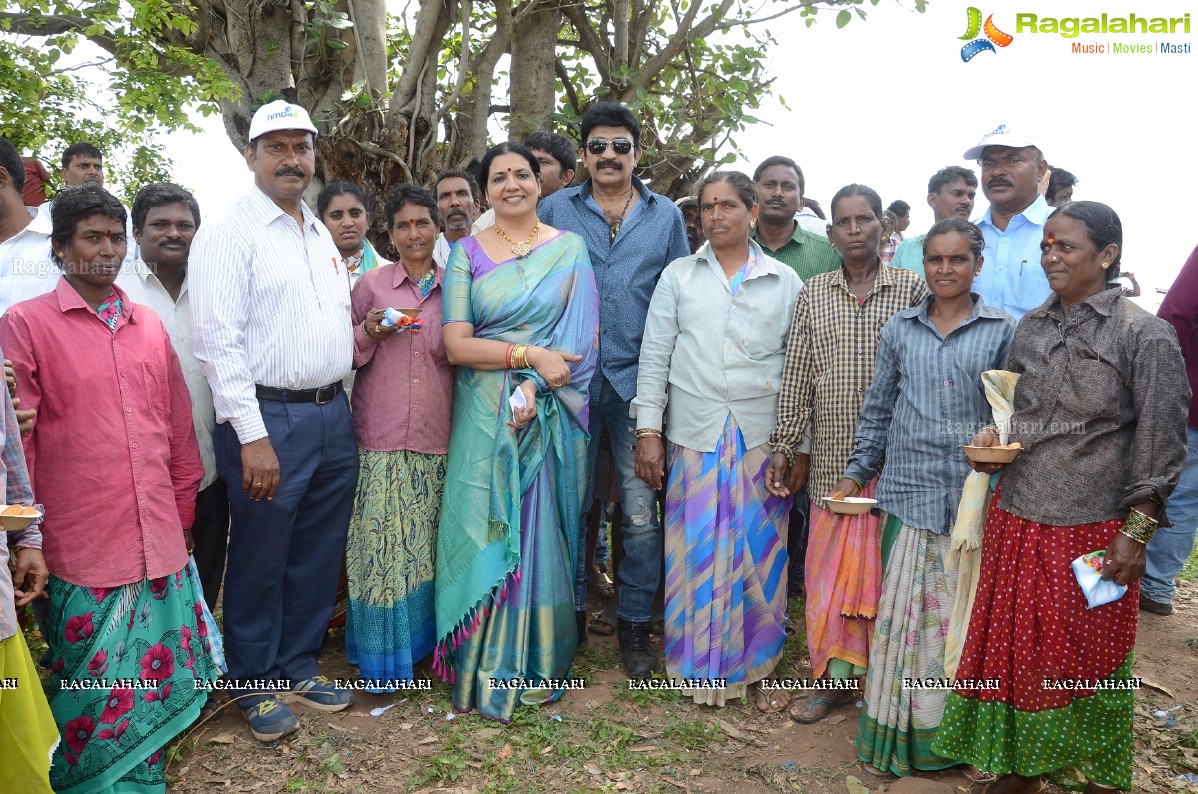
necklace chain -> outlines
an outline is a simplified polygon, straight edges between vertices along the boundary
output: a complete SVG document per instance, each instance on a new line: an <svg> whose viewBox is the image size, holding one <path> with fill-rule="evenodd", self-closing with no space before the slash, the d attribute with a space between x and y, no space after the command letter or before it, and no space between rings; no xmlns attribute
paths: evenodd
<svg viewBox="0 0 1198 794"><path fill-rule="evenodd" d="M632 199L635 192L634 188L630 185L628 198L626 200L620 215L615 221L609 221L609 225L610 237L609 244L613 244L622 226Z"/></svg>
<svg viewBox="0 0 1198 794"><path fill-rule="evenodd" d="M531 243L534 238L538 236L540 227L539 218L528 236L523 242L518 242L505 233L497 224L494 226L497 236L508 242L511 246L511 253L517 258L522 259L528 256L532 251Z"/></svg>

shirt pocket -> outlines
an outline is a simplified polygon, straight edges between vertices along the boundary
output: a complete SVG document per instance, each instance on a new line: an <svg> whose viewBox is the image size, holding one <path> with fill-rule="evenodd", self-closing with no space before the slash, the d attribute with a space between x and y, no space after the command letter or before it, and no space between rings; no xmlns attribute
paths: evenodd
<svg viewBox="0 0 1198 794"><path fill-rule="evenodd" d="M147 362L141 362L143 380L147 403L154 415L161 419L169 419L171 411L169 382L166 367L162 364Z"/></svg>
<svg viewBox="0 0 1198 794"><path fill-rule="evenodd" d="M1061 396L1061 402L1081 420L1118 418L1120 414L1120 405L1123 389L1121 373L1112 365L1097 359L1076 359L1070 363L1064 392Z"/></svg>

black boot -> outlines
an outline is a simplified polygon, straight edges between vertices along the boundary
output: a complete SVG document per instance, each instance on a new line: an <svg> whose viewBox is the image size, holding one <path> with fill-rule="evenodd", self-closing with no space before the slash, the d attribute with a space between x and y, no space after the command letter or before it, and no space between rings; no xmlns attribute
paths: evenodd
<svg viewBox="0 0 1198 794"><path fill-rule="evenodd" d="M641 679L651 677L659 662L650 645L650 622L636 623L622 619L617 619L617 634L626 673L631 679Z"/></svg>

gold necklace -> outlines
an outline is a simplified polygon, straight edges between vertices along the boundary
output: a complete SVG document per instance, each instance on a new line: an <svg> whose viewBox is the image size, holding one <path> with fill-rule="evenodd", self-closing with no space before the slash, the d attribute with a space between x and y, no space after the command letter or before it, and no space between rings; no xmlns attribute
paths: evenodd
<svg viewBox="0 0 1198 794"><path fill-rule="evenodd" d="M505 233L497 224L494 226L497 236L502 238L511 244L511 252L516 258L521 259L527 257L532 251L531 242L539 233L540 223L538 219L532 230L526 239L522 242L518 242Z"/></svg>

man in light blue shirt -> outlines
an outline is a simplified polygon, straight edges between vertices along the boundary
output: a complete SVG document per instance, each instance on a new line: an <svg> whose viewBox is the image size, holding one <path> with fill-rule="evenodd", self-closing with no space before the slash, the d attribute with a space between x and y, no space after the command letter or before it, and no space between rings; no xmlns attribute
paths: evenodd
<svg viewBox="0 0 1198 794"><path fill-rule="evenodd" d="M973 210L978 182L976 175L968 168L953 165L940 169L929 179L927 203L933 210L935 223L953 216L968 220ZM924 234L905 239L899 246L891 263L895 267L900 267L924 276L923 253Z"/></svg>
<svg viewBox="0 0 1198 794"><path fill-rule="evenodd" d="M590 386L590 472L594 472L603 431L609 432L620 490L624 559L620 562L617 633L627 675L634 678L648 677L659 663L648 642L652 604L662 572L663 538L656 493L635 475L635 422L630 417L630 402L636 394L639 356L649 303L661 273L671 261L691 254L681 211L667 198L653 192L632 175L641 154L641 127L627 107L613 103L598 103L585 113L581 123L582 158L589 177L582 185L559 190L540 204L537 210L543 223L579 234L586 242L600 296L599 366ZM575 608L585 615L586 582L585 567L579 559ZM583 504L591 505L591 492Z"/></svg>
<svg viewBox="0 0 1198 794"><path fill-rule="evenodd" d="M1040 264L1040 250L1045 222L1051 210L1039 190L1039 184L1049 167L1033 135L1005 123L988 133L962 156L967 160L977 160L981 168L981 185L990 207L975 223L983 231L985 264L973 287L990 306L1006 311L1018 319L1044 302L1052 292Z"/></svg>

